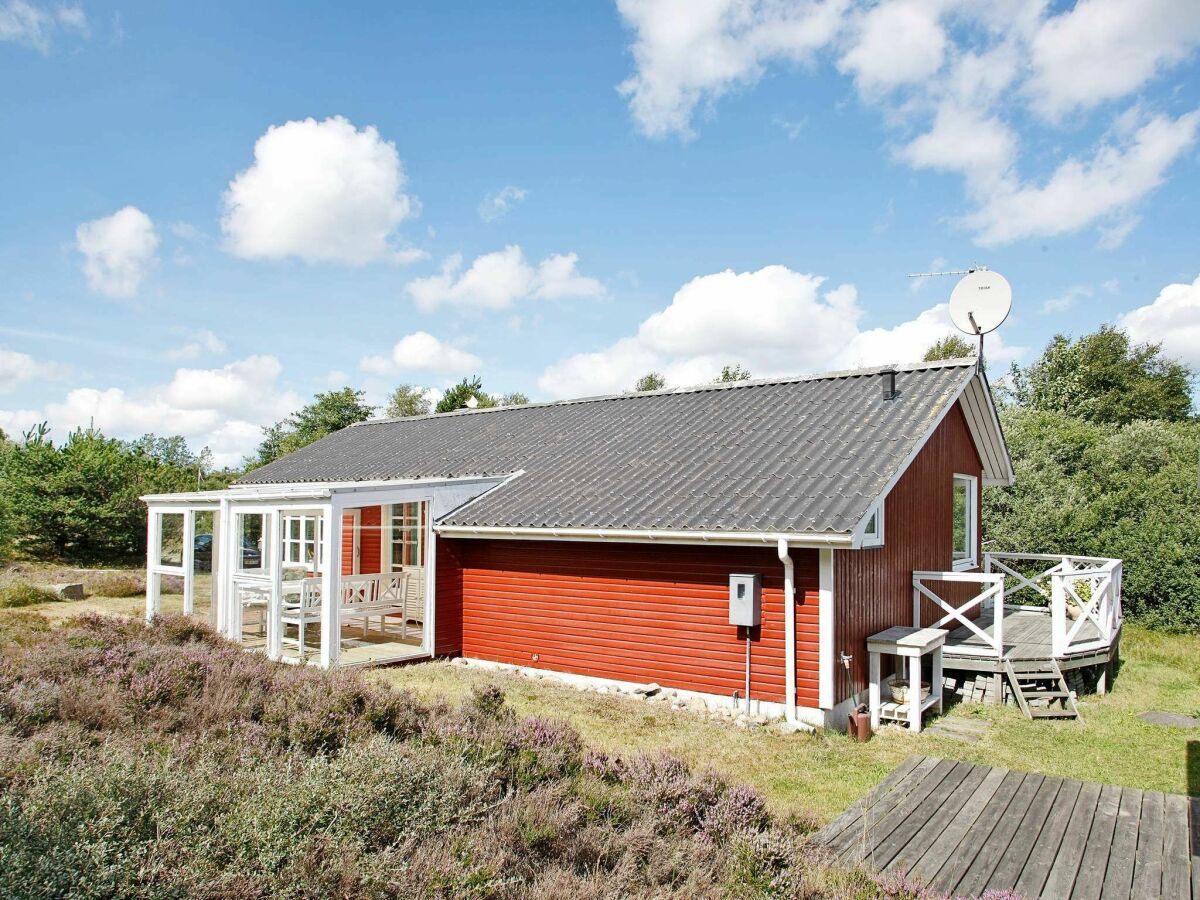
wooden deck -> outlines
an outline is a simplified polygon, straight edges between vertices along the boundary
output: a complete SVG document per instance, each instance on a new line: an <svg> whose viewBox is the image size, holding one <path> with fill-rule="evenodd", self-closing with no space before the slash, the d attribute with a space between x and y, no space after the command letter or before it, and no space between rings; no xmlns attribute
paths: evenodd
<svg viewBox="0 0 1200 900"><path fill-rule="evenodd" d="M1053 658L1051 617L1048 609L1008 609L1005 614L1003 630L1005 653L1009 660L1036 660ZM964 625L952 630L943 649L947 667L995 668L998 662L995 651L975 632ZM1109 650L1069 655L1060 658L1060 663L1068 669L1074 660L1081 664L1094 664L1107 661ZM1088 621L1081 627L1077 643L1091 642L1100 638L1100 632L1092 622ZM990 610L981 614L975 624L990 637L994 638L995 626L993 614Z"/></svg>
<svg viewBox="0 0 1200 900"><path fill-rule="evenodd" d="M1028 898L1168 898L1172 900L1200 900L1200 799L1053 777L913 755L862 800L814 837L844 863L860 864L875 872L901 872L933 889L956 896L978 896L986 890L1009 890Z"/></svg>

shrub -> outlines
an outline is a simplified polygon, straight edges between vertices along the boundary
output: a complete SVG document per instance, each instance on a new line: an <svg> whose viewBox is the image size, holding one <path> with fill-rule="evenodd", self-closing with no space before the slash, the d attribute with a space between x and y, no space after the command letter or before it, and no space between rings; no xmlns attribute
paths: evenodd
<svg viewBox="0 0 1200 900"><path fill-rule="evenodd" d="M23 582L18 581L0 586L0 608L15 608L50 602L56 602L62 600L57 594L47 589Z"/></svg>
<svg viewBox="0 0 1200 900"><path fill-rule="evenodd" d="M1126 425L1094 424L1057 413L1014 408L1003 411L1002 422L1014 461L1017 483L1012 488L989 488L985 493L984 527L989 549L1036 553L1068 553L1124 559L1124 613L1146 625L1171 630L1200 629L1200 488L1195 471L1200 448L1200 422L1136 422Z"/></svg>
<svg viewBox="0 0 1200 900"><path fill-rule="evenodd" d="M113 598L124 598L144 595L146 591L145 577L131 573L109 572L100 572L86 574L83 580L85 588L89 594Z"/></svg>
<svg viewBox="0 0 1200 900"><path fill-rule="evenodd" d="M485 687L461 707L419 704L412 696L369 684L353 672L329 672L277 664L225 642L206 628L169 615L150 624L87 614L53 631L37 630L0 647L0 896L111 897L385 897L444 896L515 898L880 896L871 879L831 872L794 827L772 820L758 795L666 755L620 757L584 752L577 733L563 724L516 716L498 689Z"/></svg>

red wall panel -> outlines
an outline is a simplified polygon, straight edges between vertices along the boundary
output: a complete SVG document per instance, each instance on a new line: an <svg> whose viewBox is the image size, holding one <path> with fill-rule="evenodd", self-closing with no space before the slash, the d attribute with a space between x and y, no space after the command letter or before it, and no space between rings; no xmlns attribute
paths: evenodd
<svg viewBox="0 0 1200 900"><path fill-rule="evenodd" d="M452 622L461 621L461 652L467 656L499 662L726 695L744 688L745 645L741 630L728 624L728 575L733 572L760 573L763 577L763 625L752 633L752 697L773 701L784 700L784 652L783 569L773 548L735 548L577 542L438 539L437 652L455 652ZM818 552L794 549L797 595L797 703L815 707L818 701ZM461 615L453 615L461 596Z"/></svg>
<svg viewBox="0 0 1200 900"><path fill-rule="evenodd" d="M450 540L435 535L435 620L434 653L441 656L462 654L463 632L463 570L460 556L463 545L469 542Z"/></svg>
<svg viewBox="0 0 1200 900"><path fill-rule="evenodd" d="M353 564L354 542L356 538L359 542L359 574L376 574L382 572L382 507L377 506L359 508L359 530L356 536L354 526L354 517L352 513L344 513L341 551L343 576L353 575Z"/></svg>
<svg viewBox="0 0 1200 900"><path fill-rule="evenodd" d="M912 574L913 570L948 571L952 568L953 520L953 474L982 476L982 465L959 405L951 409L885 501L885 545L879 548L835 551L834 567L835 649L854 655L851 671L857 690L865 687L867 675L866 637L891 626L912 624ZM942 597L959 602L978 593L981 586L940 584L932 589ZM848 696L844 671L839 664L835 679L835 690L838 701ZM922 624L932 623L935 606L925 602Z"/></svg>

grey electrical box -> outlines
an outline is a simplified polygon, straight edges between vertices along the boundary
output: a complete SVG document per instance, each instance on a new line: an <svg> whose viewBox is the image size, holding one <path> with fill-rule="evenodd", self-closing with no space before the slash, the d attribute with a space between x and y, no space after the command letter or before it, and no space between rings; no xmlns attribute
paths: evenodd
<svg viewBox="0 0 1200 900"><path fill-rule="evenodd" d="M761 574L731 574L729 584L729 624L739 626L754 627L761 625Z"/></svg>

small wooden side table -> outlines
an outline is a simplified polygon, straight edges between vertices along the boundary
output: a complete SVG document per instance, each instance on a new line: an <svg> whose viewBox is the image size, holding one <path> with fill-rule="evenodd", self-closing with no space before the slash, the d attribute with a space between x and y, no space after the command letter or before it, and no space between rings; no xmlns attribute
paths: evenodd
<svg viewBox="0 0 1200 900"><path fill-rule="evenodd" d="M942 629L895 626L867 638L869 657L869 705L872 729L878 729L882 720L905 722L914 733L922 729L922 715L935 705L939 713L943 711L942 670L942 648L949 631ZM910 688L908 702L903 705L892 700L883 701L881 694L881 657L884 653L900 657L897 675L906 671ZM926 700L921 700L921 659L930 654L932 661L931 694ZM906 658L907 666L902 663Z"/></svg>

